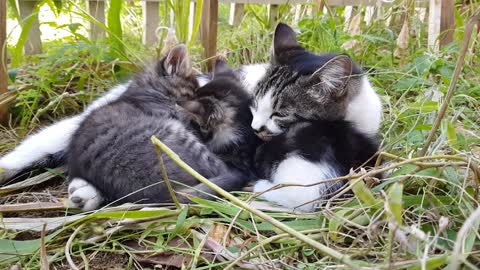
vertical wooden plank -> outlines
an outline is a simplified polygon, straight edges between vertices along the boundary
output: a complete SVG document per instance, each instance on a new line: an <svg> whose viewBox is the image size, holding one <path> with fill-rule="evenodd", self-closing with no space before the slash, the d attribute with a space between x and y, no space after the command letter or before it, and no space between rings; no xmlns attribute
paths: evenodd
<svg viewBox="0 0 480 270"><path fill-rule="evenodd" d="M26 42L24 48L25 54L34 54L41 53L42 51L41 33L39 27L38 14L33 14L37 1L27 0L17 0L17 6L18 6L21 19L25 22L31 16L35 17L32 24L30 27Z"/></svg>
<svg viewBox="0 0 480 270"><path fill-rule="evenodd" d="M143 35L142 40L144 45L151 45L157 42L156 30L159 25L160 18L159 15L159 2L155 1L155 3L147 0L142 1L143 23Z"/></svg>
<svg viewBox="0 0 480 270"><path fill-rule="evenodd" d="M6 0L0 0L0 95L7 92L7 81L8 77L7 70L6 41L7 36L6 31L7 16L6 15ZM8 110L7 105L0 106L0 124L6 124L8 120Z"/></svg>
<svg viewBox="0 0 480 270"><path fill-rule="evenodd" d="M202 44L204 48L204 56L207 61L207 68L210 72L212 70L215 62L216 50L217 31L218 15L218 0L204 0L203 3L202 10L201 27L200 31Z"/></svg>
<svg viewBox="0 0 480 270"><path fill-rule="evenodd" d="M100 23L105 24L105 5L104 0L87 0L88 11L91 16ZM91 40L97 40L95 39L101 38L105 36L105 33L103 29L94 22L90 22L90 31L89 36Z"/></svg>
<svg viewBox="0 0 480 270"><path fill-rule="evenodd" d="M229 24L235 26L239 26L243 17L244 13L244 4L238 3L240 4L232 3L230 5L230 9Z"/></svg>
<svg viewBox="0 0 480 270"><path fill-rule="evenodd" d="M324 9L325 5L325 1L323 0L315 0L315 2L317 13L322 13Z"/></svg>
<svg viewBox="0 0 480 270"><path fill-rule="evenodd" d="M269 18L269 23L272 28L275 27L278 22L279 18L279 5L272 5L274 4L270 5Z"/></svg>
<svg viewBox="0 0 480 270"><path fill-rule="evenodd" d="M440 24L441 24L440 20L441 16L441 0L430 0L429 3L429 13L428 36L428 46L431 50L436 51L438 51L439 47L438 38L440 34Z"/></svg>
<svg viewBox="0 0 480 270"><path fill-rule="evenodd" d="M455 26L454 2L454 1L455 0L442 0L441 5L440 33L441 34L440 39L440 46L444 46L452 42L453 41L453 37Z"/></svg>

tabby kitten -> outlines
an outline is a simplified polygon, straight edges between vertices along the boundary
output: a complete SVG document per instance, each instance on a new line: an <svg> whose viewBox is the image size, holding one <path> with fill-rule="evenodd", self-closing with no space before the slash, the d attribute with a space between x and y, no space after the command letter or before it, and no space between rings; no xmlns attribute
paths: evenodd
<svg viewBox="0 0 480 270"><path fill-rule="evenodd" d="M324 54L318 55L308 52L297 43L295 32L286 24L278 24L274 36L274 49L271 65L254 90L254 102L251 108L253 119L251 126L262 139L267 141L258 151L256 157L256 166L262 178L267 179L258 181L254 187L254 192L265 192L261 196L266 199L291 208L297 208L304 211L313 211L317 200L328 198L330 194L342 186L341 182L328 182L310 187L288 187L266 192L269 189L279 184L310 184L347 174L351 168L356 168L369 161L378 149L376 138L380 122L381 106L379 99L360 69L346 55Z"/></svg>
<svg viewBox="0 0 480 270"><path fill-rule="evenodd" d="M91 112L80 125L73 137L68 149L69 157L68 164L69 178L73 180L69 186L69 198L72 204L85 210L96 209L101 203L116 202L162 202L171 200L165 185L154 148L149 139L153 134L175 151L180 157L197 171L224 189L231 190L242 188L248 177L243 165L237 167L232 163L222 161L221 156L226 154L225 150L232 145L246 144L241 136L242 125L248 126L250 118L240 122L229 123L222 126L222 131L230 136L217 139L214 135L208 143L215 146L210 148L202 141L200 132L191 123L191 114L178 109L178 104L187 104L194 96L198 85L192 71L185 46L181 45L171 50L168 55L154 66L137 76L129 85L127 91L116 100ZM210 191L183 170L168 157L164 157L165 168L170 179L181 182L173 186L177 190L198 185L199 190ZM237 89L235 82L224 86L228 89ZM199 89L199 93L208 92L209 84ZM217 119L218 123L223 119Z"/></svg>

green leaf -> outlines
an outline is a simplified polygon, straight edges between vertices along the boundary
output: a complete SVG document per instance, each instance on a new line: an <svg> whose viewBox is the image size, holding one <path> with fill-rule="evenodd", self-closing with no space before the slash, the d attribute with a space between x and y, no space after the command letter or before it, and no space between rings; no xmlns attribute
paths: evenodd
<svg viewBox="0 0 480 270"><path fill-rule="evenodd" d="M448 261L448 256L444 255L442 256L435 257L431 258L428 258L426 262L426 268L424 269L430 270L437 269L441 269L441 266L446 264ZM417 264L417 265L408 268L406 269L413 270L420 270L422 269L421 265Z"/></svg>
<svg viewBox="0 0 480 270"><path fill-rule="evenodd" d="M135 219L148 218L152 217L173 216L178 214L179 210L160 209L160 210L137 211L118 211L112 212L96 213L89 216L87 217L90 218L116 218L120 219L124 218Z"/></svg>
<svg viewBox="0 0 480 270"><path fill-rule="evenodd" d="M388 198L389 206L390 210L398 224L401 225L402 223L402 202L403 188L403 184L398 183L394 183L391 187L388 192Z"/></svg>
<svg viewBox="0 0 480 270"><path fill-rule="evenodd" d="M107 17L107 22L109 41L114 52L119 58L124 59L126 58L125 50L123 40L123 35L121 18L122 4L123 0L110 0L109 3L109 7Z"/></svg>
<svg viewBox="0 0 480 270"><path fill-rule="evenodd" d="M329 222L328 226L329 234L329 238L333 241L337 242L339 240L337 236L338 236L339 229L344 223L342 219L349 213L352 211L349 209L343 209L333 213L336 215L330 219Z"/></svg>
<svg viewBox="0 0 480 270"><path fill-rule="evenodd" d="M367 206L374 207L379 205L379 201L375 198L372 192L365 184L363 180L359 181L356 180L358 179L353 179L349 181L352 185L352 183L356 182L358 183L353 184L352 189L357 198L363 203L367 205Z"/></svg>
<svg viewBox="0 0 480 270"><path fill-rule="evenodd" d="M182 210L177 219L176 225L174 231L174 233L175 235L179 233L183 228L185 224L185 221L187 217L188 213L188 205L186 205Z"/></svg>
<svg viewBox="0 0 480 270"><path fill-rule="evenodd" d="M447 134L448 144L453 147L457 144L457 136L455 128L453 124L449 121L447 123Z"/></svg>
<svg viewBox="0 0 480 270"><path fill-rule="evenodd" d="M228 204L224 203L216 202L199 198L197 197L190 197L190 200L201 205L203 205L209 207L214 211L218 212L223 213L230 216L236 216L241 209L232 204L228 203ZM249 214L246 212L242 210L242 212L239 216L238 218L243 219L245 219L244 220L249 218Z"/></svg>

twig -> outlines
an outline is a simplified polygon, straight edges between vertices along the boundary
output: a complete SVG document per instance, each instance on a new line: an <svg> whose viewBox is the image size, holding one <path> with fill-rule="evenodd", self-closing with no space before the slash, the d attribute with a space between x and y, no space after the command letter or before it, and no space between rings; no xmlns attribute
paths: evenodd
<svg viewBox="0 0 480 270"><path fill-rule="evenodd" d="M349 256L341 253L333 249L318 242L284 224L261 211L258 210L251 207L246 203L237 198L211 182L197 172L187 164L181 160L179 156L154 136L152 136L152 142L160 148L175 162L183 169L208 187L238 206L257 216L276 227L325 254L353 268L357 268Z"/></svg>
<svg viewBox="0 0 480 270"><path fill-rule="evenodd" d="M425 143L422 147L417 156L423 156L427 153L428 149L434 138L436 133L447 110L451 99L454 93L457 81L460 74L463 68L465 56L469 46L469 42L475 25L480 19L480 9L475 12L475 13L469 20L465 28L463 41L462 46L460 52L448 90L447 94L444 100L437 116L433 124L429 134Z"/></svg>
<svg viewBox="0 0 480 270"><path fill-rule="evenodd" d="M79 269L75 263L73 261L70 254L71 245L75 237L81 230L85 226L85 222L75 229L75 230L69 238L66 244L65 249L65 254L67 261L72 269L75 270L79 270Z"/></svg>
<svg viewBox="0 0 480 270"><path fill-rule="evenodd" d="M41 234L41 245L40 254L41 270L49 270L49 264L47 256L47 252L45 242L46 229L47 225L46 222L43 226Z"/></svg>
<svg viewBox="0 0 480 270"><path fill-rule="evenodd" d="M163 177L168 190L177 209L181 208L180 204L174 192L167 174L164 164L162 156L162 151L161 147L154 142L156 138L152 136L152 141L155 147L156 152L159 160L159 165L162 172Z"/></svg>
<svg viewBox="0 0 480 270"><path fill-rule="evenodd" d="M283 238L289 236L289 234L287 233L282 233L284 234L279 234L266 239L260 242L255 246L248 250L244 253L231 262L229 265L224 268L224 270L228 270L233 268L231 267L234 267L242 260L250 254L256 250L263 247L268 244L272 242ZM323 232L327 230L325 229L313 229L309 230L301 231L301 233L305 233L303 234L310 233Z"/></svg>
<svg viewBox="0 0 480 270"><path fill-rule="evenodd" d="M465 237L469 230L474 228L474 223L477 222L480 217L480 206L467 218L457 234L457 239L455 242L452 254L450 257L450 264L448 269L454 270L459 269L460 261L466 259L462 251L464 245Z"/></svg>

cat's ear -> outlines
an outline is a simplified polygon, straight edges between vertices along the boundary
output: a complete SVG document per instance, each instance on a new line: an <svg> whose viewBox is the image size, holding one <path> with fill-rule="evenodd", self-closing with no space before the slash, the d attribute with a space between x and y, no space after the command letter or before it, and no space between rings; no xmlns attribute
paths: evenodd
<svg viewBox="0 0 480 270"><path fill-rule="evenodd" d="M224 60L220 59L217 59L214 67L214 71L213 76L216 77L214 76L221 73L230 72L231 70L231 69Z"/></svg>
<svg viewBox="0 0 480 270"><path fill-rule="evenodd" d="M188 53L187 47L183 43L172 48L168 53L163 63L163 67L167 73L167 74L172 75L176 75L184 77L190 76L192 73L192 68Z"/></svg>
<svg viewBox="0 0 480 270"><path fill-rule="evenodd" d="M179 106L185 110L189 113L197 117L202 117L205 113L205 109L201 102L194 100L188 100L190 101L186 101L179 103Z"/></svg>
<svg viewBox="0 0 480 270"><path fill-rule="evenodd" d="M283 23L279 23L276 28L274 33L273 42L273 49L274 57L280 55L283 51L296 47L300 46L299 45L297 40L295 31L289 26L288 25Z"/></svg>
<svg viewBox="0 0 480 270"><path fill-rule="evenodd" d="M347 55L338 55L333 58L326 63L312 74L310 78L310 83L314 84L322 87L317 87L317 88L330 93L337 97L341 97L346 94L346 90L347 86L352 74L353 64L351 58Z"/></svg>

